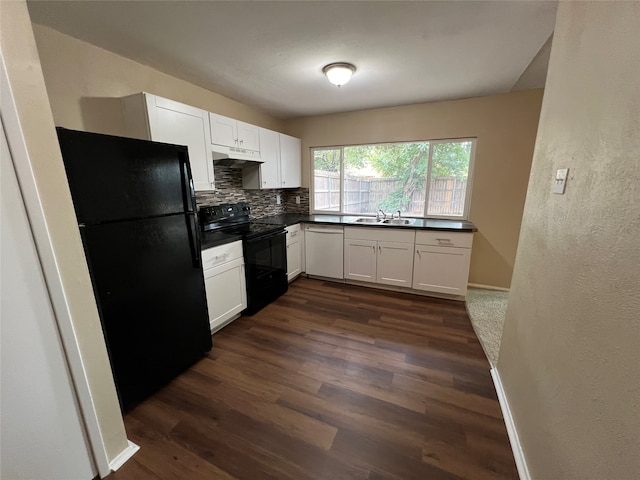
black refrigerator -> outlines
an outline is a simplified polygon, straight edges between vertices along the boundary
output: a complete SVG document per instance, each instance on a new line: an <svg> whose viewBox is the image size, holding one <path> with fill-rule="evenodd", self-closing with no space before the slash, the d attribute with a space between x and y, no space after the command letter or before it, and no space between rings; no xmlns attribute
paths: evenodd
<svg viewBox="0 0 640 480"><path fill-rule="evenodd" d="M194 193L186 147L57 128L58 137L111 364L122 410L126 411L162 386L212 348L201 259L200 242Z"/></svg>

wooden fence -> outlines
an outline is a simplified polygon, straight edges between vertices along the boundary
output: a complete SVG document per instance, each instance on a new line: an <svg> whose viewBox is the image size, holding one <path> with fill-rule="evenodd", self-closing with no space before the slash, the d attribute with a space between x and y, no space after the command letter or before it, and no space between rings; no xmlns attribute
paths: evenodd
<svg viewBox="0 0 640 480"><path fill-rule="evenodd" d="M402 182L394 178L370 178L351 176L345 176L345 202L344 213L363 214L375 213L384 200L393 192L402 187ZM466 181L457 179L453 177L438 177L432 179L429 197L429 208L428 215L462 215L464 207L464 197L466 189ZM336 172L323 171L315 170L314 175L314 190L315 210L340 211L340 174ZM406 215L420 216L424 215L425 195L424 190L414 191L402 213Z"/></svg>

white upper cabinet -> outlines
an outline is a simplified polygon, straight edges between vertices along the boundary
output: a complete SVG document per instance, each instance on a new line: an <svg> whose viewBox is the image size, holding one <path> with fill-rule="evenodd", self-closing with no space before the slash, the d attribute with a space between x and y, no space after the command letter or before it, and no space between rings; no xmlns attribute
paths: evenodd
<svg viewBox="0 0 640 480"><path fill-rule="evenodd" d="M216 114L209 113L211 140L212 144L256 152L260 151L259 127Z"/></svg>
<svg viewBox="0 0 640 480"><path fill-rule="evenodd" d="M259 139L261 147L261 159L263 163L243 168L243 188L250 189L269 189L280 188L280 146L279 133L274 131L263 128L259 128Z"/></svg>
<svg viewBox="0 0 640 480"><path fill-rule="evenodd" d="M243 188L250 189L296 188L301 186L301 140L287 135L263 128L259 128L260 153L262 164L247 167L243 169Z"/></svg>
<svg viewBox="0 0 640 480"><path fill-rule="evenodd" d="M280 161L281 183L281 188L297 188L301 186L301 139L280 133Z"/></svg>
<svg viewBox="0 0 640 480"><path fill-rule="evenodd" d="M242 148L253 151L260 151L259 127L239 121L237 123L237 128L239 147Z"/></svg>
<svg viewBox="0 0 640 480"><path fill-rule="evenodd" d="M208 190L213 190L215 186L213 164L211 156L208 115L206 111L184 104L146 93L142 93L122 98L126 132L129 137L187 146L195 191Z"/></svg>

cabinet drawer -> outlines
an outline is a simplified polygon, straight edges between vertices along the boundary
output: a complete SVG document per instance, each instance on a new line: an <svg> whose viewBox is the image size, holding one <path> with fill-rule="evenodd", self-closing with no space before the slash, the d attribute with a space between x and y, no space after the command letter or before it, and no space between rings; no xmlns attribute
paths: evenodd
<svg viewBox="0 0 640 480"><path fill-rule="evenodd" d="M452 232L444 231L416 231L416 245L429 245L445 247L470 248L472 247L473 233Z"/></svg>
<svg viewBox="0 0 640 480"><path fill-rule="evenodd" d="M285 228L286 232L287 245L288 244L292 242L298 241L300 237L300 226L301 225L297 224L296 225L292 225Z"/></svg>
<svg viewBox="0 0 640 480"><path fill-rule="evenodd" d="M203 269L205 270L235 259L243 258L243 254L242 241L237 241L231 243L204 250L202 254Z"/></svg>

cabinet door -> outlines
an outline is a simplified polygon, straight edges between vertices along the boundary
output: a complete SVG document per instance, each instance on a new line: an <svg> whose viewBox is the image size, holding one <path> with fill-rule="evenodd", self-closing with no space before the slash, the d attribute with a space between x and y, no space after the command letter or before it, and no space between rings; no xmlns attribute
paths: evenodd
<svg viewBox="0 0 640 480"><path fill-rule="evenodd" d="M280 134L280 176L282 188L297 188L301 186L301 140L284 134Z"/></svg>
<svg viewBox="0 0 640 480"><path fill-rule="evenodd" d="M288 281L291 281L301 273L301 242L298 240L294 240L296 241L287 242L287 271Z"/></svg>
<svg viewBox="0 0 640 480"><path fill-rule="evenodd" d="M383 284L407 287L411 287L412 283L413 263L413 244L389 242L378 242L377 271L377 282Z"/></svg>
<svg viewBox="0 0 640 480"><path fill-rule="evenodd" d="M161 142L187 146L194 185L195 190L214 190L214 175L213 164L210 154L210 148L207 121L207 113L200 109L162 98L149 95L147 99L147 105L151 140Z"/></svg>
<svg viewBox="0 0 640 480"><path fill-rule="evenodd" d="M229 147L238 147L238 142L237 121L233 119L216 114L210 113L209 116L211 132L211 143Z"/></svg>
<svg viewBox="0 0 640 480"><path fill-rule="evenodd" d="M247 150L260 151L260 144L259 127L239 121L237 123L237 136L238 142L236 146Z"/></svg>
<svg viewBox="0 0 640 480"><path fill-rule="evenodd" d="M243 259L238 259L214 268L205 270L204 275L210 325L212 333L220 329L247 307L246 290L246 284Z"/></svg>
<svg viewBox="0 0 640 480"><path fill-rule="evenodd" d="M362 240L348 239L344 241L344 278L366 282L376 282L376 256L377 242L370 240Z"/></svg>
<svg viewBox="0 0 640 480"><path fill-rule="evenodd" d="M280 144L279 133L271 130L261 128L259 129L261 160L265 161L260 166L260 188L280 188Z"/></svg>
<svg viewBox="0 0 640 480"><path fill-rule="evenodd" d="M441 247L434 246L416 245L416 251L414 261L413 288L426 291L466 296L470 259L470 249L463 248Z"/></svg>

